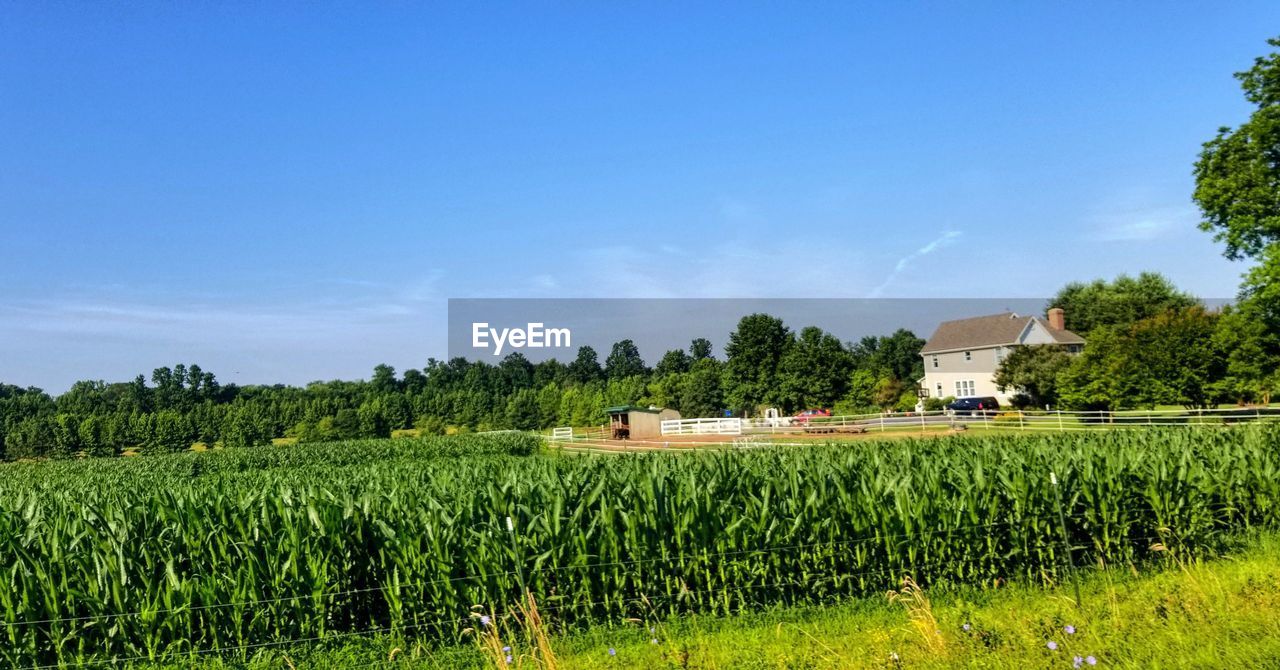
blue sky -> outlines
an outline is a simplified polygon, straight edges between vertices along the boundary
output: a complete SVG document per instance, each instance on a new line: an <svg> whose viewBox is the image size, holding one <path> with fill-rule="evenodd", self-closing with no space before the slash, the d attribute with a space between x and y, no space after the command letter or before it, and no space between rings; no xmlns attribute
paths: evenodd
<svg viewBox="0 0 1280 670"><path fill-rule="evenodd" d="M1224 261L1208 234L1197 231L1190 170L1201 142L1249 113L1231 73L1248 66L1280 23L1280 3L706 4L672 3L383 4L7 3L0 13L0 381L60 390L80 378L124 379L166 363L195 362L239 384L365 377L376 362L416 367L445 353L445 298L454 297L1030 297L1050 295L1066 281L1156 269L1205 298L1231 296L1244 266Z"/></svg>

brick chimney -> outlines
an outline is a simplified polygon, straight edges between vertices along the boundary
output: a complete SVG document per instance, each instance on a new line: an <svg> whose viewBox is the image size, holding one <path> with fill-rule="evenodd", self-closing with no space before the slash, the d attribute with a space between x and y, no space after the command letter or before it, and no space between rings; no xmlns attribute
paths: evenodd
<svg viewBox="0 0 1280 670"><path fill-rule="evenodd" d="M1058 331L1065 330L1065 311L1061 308L1055 307L1047 310L1047 319L1051 328Z"/></svg>

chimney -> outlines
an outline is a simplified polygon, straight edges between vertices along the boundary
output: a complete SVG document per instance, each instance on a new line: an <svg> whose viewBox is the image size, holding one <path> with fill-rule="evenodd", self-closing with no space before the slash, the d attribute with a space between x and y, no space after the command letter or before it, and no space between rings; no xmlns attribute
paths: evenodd
<svg viewBox="0 0 1280 670"><path fill-rule="evenodd" d="M1054 330L1058 331L1065 330L1065 311L1061 308L1055 307L1048 310L1047 317L1050 327Z"/></svg>

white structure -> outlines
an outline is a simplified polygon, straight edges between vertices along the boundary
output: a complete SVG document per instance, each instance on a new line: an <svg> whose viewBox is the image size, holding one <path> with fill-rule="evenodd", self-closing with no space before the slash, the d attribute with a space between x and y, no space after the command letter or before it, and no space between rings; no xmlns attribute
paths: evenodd
<svg viewBox="0 0 1280 670"><path fill-rule="evenodd" d="M1047 318L1035 316L1020 316L1012 312L994 315L942 322L921 350L926 375L919 381L922 406L924 397L996 397L1001 404L1008 404L1015 390L999 391L994 382L994 375L1000 363L1013 347L1024 345L1047 344L1061 345L1074 354L1083 349L1084 339L1065 329L1063 309L1050 309Z"/></svg>

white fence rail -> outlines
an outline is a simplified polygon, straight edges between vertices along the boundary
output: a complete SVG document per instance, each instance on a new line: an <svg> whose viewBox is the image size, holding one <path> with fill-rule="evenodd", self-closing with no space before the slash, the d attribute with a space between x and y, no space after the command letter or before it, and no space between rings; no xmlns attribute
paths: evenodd
<svg viewBox="0 0 1280 670"><path fill-rule="evenodd" d="M662 420L660 429L662 435L739 435L743 434L744 420L739 418L700 418L698 419L684 419Z"/></svg>

